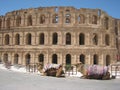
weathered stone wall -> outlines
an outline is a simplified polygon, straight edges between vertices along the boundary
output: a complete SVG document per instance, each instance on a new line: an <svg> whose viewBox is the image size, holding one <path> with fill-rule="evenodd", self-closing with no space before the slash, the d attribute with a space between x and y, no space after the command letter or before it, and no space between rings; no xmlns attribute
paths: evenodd
<svg viewBox="0 0 120 90"><path fill-rule="evenodd" d="M73 7L38 7L40 8L23 9L11 12L9 12L4 16L0 16L0 55L2 62L3 60L4 63L7 56L7 60L12 62L14 65L17 59L17 64L21 64L25 65L28 58L31 61L28 63L37 63L42 58L44 64L49 63L55 63L64 64L68 63L73 64L79 63L81 61L85 63L86 64L96 64L105 65L110 64L116 62L117 49L116 44L115 22L115 19L113 18L103 11L99 9L87 9L85 8L77 9ZM40 37L41 33L44 34L44 44L40 44ZM55 37L53 41L53 34L55 33L57 34L56 39ZM67 40L71 43L67 44L66 45ZM38 56L42 54L43 58ZM67 35L68 33L70 37L68 38ZM55 42L55 44L52 43ZM19 37L16 36L18 35Z"/></svg>

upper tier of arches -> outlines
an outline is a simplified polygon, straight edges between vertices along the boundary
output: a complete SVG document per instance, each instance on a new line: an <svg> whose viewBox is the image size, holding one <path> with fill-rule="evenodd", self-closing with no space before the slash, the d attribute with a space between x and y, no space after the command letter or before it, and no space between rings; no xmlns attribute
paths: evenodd
<svg viewBox="0 0 120 90"><path fill-rule="evenodd" d="M9 29L15 27L33 26L37 26L50 25L51 27L51 23L53 25L65 25L69 26L85 25L104 25L102 26L106 29L109 29L109 26L112 25L112 22L109 22L114 19L106 14L106 13L99 9L89 9L81 8L83 9L78 9L71 7L51 7L47 8L47 7L45 8L28 9L27 9L15 11L7 13L5 16L0 16L0 29Z"/></svg>

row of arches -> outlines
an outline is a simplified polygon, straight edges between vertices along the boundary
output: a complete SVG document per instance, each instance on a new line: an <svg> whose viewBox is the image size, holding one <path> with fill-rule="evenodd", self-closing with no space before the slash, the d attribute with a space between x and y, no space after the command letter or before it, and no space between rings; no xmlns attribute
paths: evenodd
<svg viewBox="0 0 120 90"><path fill-rule="evenodd" d="M81 14L77 16L77 18L76 22L79 24L85 24L86 20L86 19L85 15ZM9 28L10 28L12 23L10 23L12 22L10 21L14 19L11 19L9 16L6 20L0 19L0 29L2 25L2 23L5 23L6 21L6 27ZM48 17L44 14L43 14L39 16L39 24L45 24L46 23L48 18L45 17ZM68 24L71 23L72 19L72 17L70 13L68 12L67 12L64 17L65 19L65 21L64 22ZM59 23L60 19L60 16L58 14L54 14L52 17L52 23L54 24L55 23ZM14 21L16 24L15 24L17 27L21 26L22 22L22 20L21 16L17 16ZM28 15L27 18L27 26L32 26L33 24L33 19L34 19L32 15ZM88 22L92 24L97 24L98 22L98 16L95 15L91 15L93 16L89 18L93 19ZM104 17L103 22L104 27L107 29L108 29L109 25L109 18L108 17Z"/></svg>
<svg viewBox="0 0 120 90"><path fill-rule="evenodd" d="M25 55L25 64L27 65L31 63L31 56L29 53ZM66 54L65 59L65 64L71 64L71 59L72 61L71 54ZM96 54L94 54L93 57L93 64L94 64L98 65L99 63L99 56ZM45 60L44 56L45 58L44 54L39 54L38 57L38 62L42 63L44 66L44 61ZM58 58L57 54L53 54L52 57L52 62L50 63L57 64L58 64ZM81 54L79 57L79 62L84 63L82 64L86 64L86 59L84 54ZM106 66L110 65L111 61L110 55L106 55L106 61L105 59ZM19 60L19 56L20 55L16 54L14 56L14 64L18 64ZM8 54L4 54L3 58L4 62L7 62L8 60Z"/></svg>
<svg viewBox="0 0 120 90"><path fill-rule="evenodd" d="M52 43L53 45L57 45L60 37L59 37L57 32L54 32L52 35ZM84 33L80 33L78 39L77 43L78 41L79 43L79 45L85 45L85 39L86 41L85 34ZM71 33L66 33L65 37L65 41L66 45L71 45L72 43L72 37ZM26 34L25 39L26 37L25 41L26 39L25 43L26 41L26 45L32 45L32 35L33 34L30 33ZM45 34L44 33L40 33L39 36L38 40L39 44L40 45L44 45L45 43ZM98 35L95 33L93 33L92 39L93 45L98 45L99 39ZM20 34L16 34L15 37L15 45L20 45L20 41L21 43L20 39L21 41L20 37L21 39ZM110 38L109 34L106 34L105 37L105 44L109 46L110 44ZM9 45L10 43L10 38L9 34L6 34L5 37L5 45Z"/></svg>

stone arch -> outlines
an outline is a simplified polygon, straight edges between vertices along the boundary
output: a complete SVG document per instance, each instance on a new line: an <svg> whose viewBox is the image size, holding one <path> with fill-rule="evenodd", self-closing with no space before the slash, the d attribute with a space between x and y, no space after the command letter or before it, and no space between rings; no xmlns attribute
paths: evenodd
<svg viewBox="0 0 120 90"><path fill-rule="evenodd" d="M38 58L38 62L44 64L44 54L39 54Z"/></svg>
<svg viewBox="0 0 120 90"><path fill-rule="evenodd" d="M79 45L84 45L85 43L85 35L82 33L80 33L79 36Z"/></svg>
<svg viewBox="0 0 120 90"><path fill-rule="evenodd" d="M32 43L32 37L31 33L28 33L26 36L26 45L31 45Z"/></svg>
<svg viewBox="0 0 120 90"><path fill-rule="evenodd" d="M25 64L28 65L30 64L31 58L30 54L29 53L25 55Z"/></svg>
<svg viewBox="0 0 120 90"><path fill-rule="evenodd" d="M21 16L17 16L16 21L16 26L19 27L21 23Z"/></svg>
<svg viewBox="0 0 120 90"><path fill-rule="evenodd" d="M78 17L78 23L80 24L84 24L85 22L85 16L82 14L81 13Z"/></svg>
<svg viewBox="0 0 120 90"><path fill-rule="evenodd" d="M44 33L40 33L39 36L39 44L42 45L44 44L45 39L44 35L45 37Z"/></svg>
<svg viewBox="0 0 120 90"><path fill-rule="evenodd" d="M106 34L105 37L105 43L108 47L110 44L110 39L109 34Z"/></svg>
<svg viewBox="0 0 120 90"><path fill-rule="evenodd" d="M92 24L97 24L97 17L98 16L94 15L92 17Z"/></svg>
<svg viewBox="0 0 120 90"><path fill-rule="evenodd" d="M15 37L15 45L20 45L20 34L16 34Z"/></svg>
<svg viewBox="0 0 120 90"><path fill-rule="evenodd" d="M98 45L98 35L95 33L93 33L93 36L92 41L94 45Z"/></svg>
<svg viewBox="0 0 120 90"><path fill-rule="evenodd" d="M98 59L98 55L96 54L94 54L93 59L93 64L94 64L98 65L99 61Z"/></svg>
<svg viewBox="0 0 120 90"><path fill-rule="evenodd" d="M5 45L9 45L10 43L10 38L9 34L6 34L5 37Z"/></svg>
<svg viewBox="0 0 120 90"><path fill-rule="evenodd" d="M8 54L6 52L3 56L3 62L6 63L8 62Z"/></svg>
<svg viewBox="0 0 120 90"><path fill-rule="evenodd" d="M7 18L6 22L6 26L9 30L11 23L11 19L9 18Z"/></svg>
<svg viewBox="0 0 120 90"><path fill-rule="evenodd" d="M109 27L109 18L108 17L104 17L104 25L105 29L108 29Z"/></svg>
<svg viewBox="0 0 120 90"><path fill-rule="evenodd" d="M71 23L71 15L72 14L69 13L65 14L65 23Z"/></svg>
<svg viewBox="0 0 120 90"><path fill-rule="evenodd" d="M66 56L66 65L69 64L71 65L71 56L72 55L68 54Z"/></svg>
<svg viewBox="0 0 120 90"><path fill-rule="evenodd" d="M106 66L109 66L111 62L111 60L110 55L106 55Z"/></svg>
<svg viewBox="0 0 120 90"><path fill-rule="evenodd" d="M85 55L83 54L81 54L79 60L80 58L80 62L83 64L85 64Z"/></svg>
<svg viewBox="0 0 120 90"><path fill-rule="evenodd" d="M58 62L58 58L57 54L53 54L52 57L52 62L53 64L57 64Z"/></svg>
<svg viewBox="0 0 120 90"><path fill-rule="evenodd" d="M55 33L53 33L52 38L52 42L55 46L58 42L58 35L55 31Z"/></svg>
<svg viewBox="0 0 120 90"><path fill-rule="evenodd" d="M71 45L71 34L70 33L66 33L66 45Z"/></svg>
<svg viewBox="0 0 120 90"><path fill-rule="evenodd" d="M32 15L28 15L27 20L27 24L28 26L32 26L33 22L32 17Z"/></svg>
<svg viewBox="0 0 120 90"><path fill-rule="evenodd" d="M40 23L40 24L44 24L45 22L45 15L43 14L41 15L40 16L40 21L39 19Z"/></svg>
<svg viewBox="0 0 120 90"><path fill-rule="evenodd" d="M52 23L58 23L58 14L54 14L52 17Z"/></svg>
<svg viewBox="0 0 120 90"><path fill-rule="evenodd" d="M18 64L19 60L19 56L20 55L16 54L14 56L14 64Z"/></svg>

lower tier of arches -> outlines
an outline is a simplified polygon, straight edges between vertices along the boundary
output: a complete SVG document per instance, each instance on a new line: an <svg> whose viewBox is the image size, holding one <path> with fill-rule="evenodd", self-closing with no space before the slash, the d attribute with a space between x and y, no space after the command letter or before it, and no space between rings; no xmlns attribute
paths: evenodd
<svg viewBox="0 0 120 90"><path fill-rule="evenodd" d="M26 65L32 63L38 63L40 62L44 64L42 65L48 64L46 63L61 64L74 64L81 63L89 65L93 65L94 64L107 66L115 62L116 62L116 51L114 50L91 50L93 49L87 50L72 50L74 49L64 50L66 49L56 50L51 49L43 50L45 49L41 50L14 50L14 49L10 51L9 49L7 50L0 51L0 61L4 63L8 61L9 61L13 64L11 65L17 64Z"/></svg>

